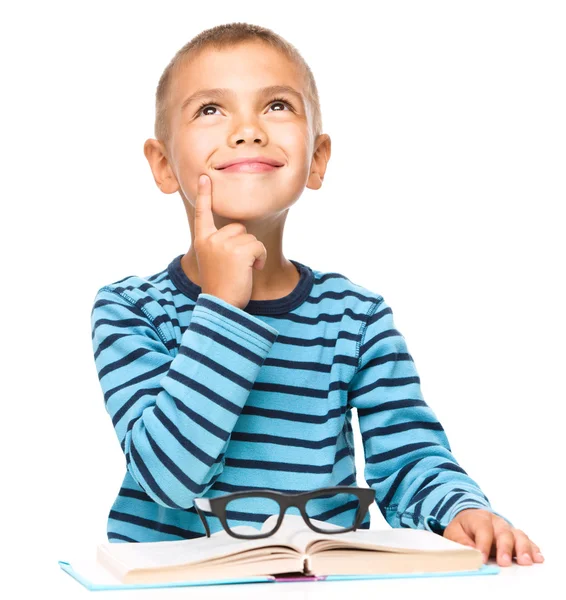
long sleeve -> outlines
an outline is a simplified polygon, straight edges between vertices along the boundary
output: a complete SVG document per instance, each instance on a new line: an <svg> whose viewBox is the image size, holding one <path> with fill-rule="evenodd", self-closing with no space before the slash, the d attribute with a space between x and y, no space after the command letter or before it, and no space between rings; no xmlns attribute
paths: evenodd
<svg viewBox="0 0 566 600"><path fill-rule="evenodd" d="M482 508L502 517L492 509L489 501L475 481L471 479L452 454L448 439L442 426L422 396L419 377L403 336L395 327L391 308L379 297L371 307L359 341L358 367L349 387L349 403L357 409L365 456L365 478L368 484L376 490L376 500L383 516L392 527L412 527L443 533L444 529L457 513L467 508Z"/></svg>
<svg viewBox="0 0 566 600"><path fill-rule="evenodd" d="M193 498L204 495L221 473L224 465L224 454L234 427L263 363L279 332L257 318L213 295L201 293L194 307L190 324L183 333L180 345L165 335L162 321L167 315L151 317L141 301L134 302L126 294L104 287L97 293L91 315L93 352L99 380L102 387L105 405L126 458L127 468L132 477L155 502L165 507L185 509L191 507Z"/></svg>

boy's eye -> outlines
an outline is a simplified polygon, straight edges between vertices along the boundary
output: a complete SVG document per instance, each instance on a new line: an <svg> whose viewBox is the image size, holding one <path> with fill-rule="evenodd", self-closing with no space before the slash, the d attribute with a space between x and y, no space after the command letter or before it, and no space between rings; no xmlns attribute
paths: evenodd
<svg viewBox="0 0 566 600"><path fill-rule="evenodd" d="M270 107L276 104L280 104L288 107L291 111L293 110L291 104L287 101L283 99L273 99L269 104ZM216 108L217 105L207 102L202 104L198 109L196 115L198 116L207 108ZM208 116L213 116L213 113L208 113ZM280 110L279 110L275 112L285 112Z"/></svg>

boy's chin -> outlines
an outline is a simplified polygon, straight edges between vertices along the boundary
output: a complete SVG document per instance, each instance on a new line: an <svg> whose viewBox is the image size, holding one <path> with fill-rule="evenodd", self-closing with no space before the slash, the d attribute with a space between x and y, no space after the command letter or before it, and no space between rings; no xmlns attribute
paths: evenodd
<svg viewBox="0 0 566 600"><path fill-rule="evenodd" d="M212 209L215 215L226 219L235 221L264 219L267 217L275 215L287 209L292 203L285 198L280 197L279 195L267 192L259 193L243 193L236 189L226 195L218 193L212 197Z"/></svg>
<svg viewBox="0 0 566 600"><path fill-rule="evenodd" d="M233 199L229 206L219 202L213 201L213 211L215 215L226 220L235 222L261 220L274 214L279 211L273 210L270 206L264 202L258 205L254 205L248 201L247 204L235 205Z"/></svg>

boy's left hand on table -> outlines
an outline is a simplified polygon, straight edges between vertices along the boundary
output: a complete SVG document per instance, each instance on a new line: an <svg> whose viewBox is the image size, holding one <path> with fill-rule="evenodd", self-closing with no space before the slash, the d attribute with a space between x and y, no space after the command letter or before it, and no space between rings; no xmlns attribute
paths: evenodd
<svg viewBox="0 0 566 600"><path fill-rule="evenodd" d="M522 531L512 526L504 519L484 509L465 509L456 514L444 531L443 537L479 549L482 553L486 565L488 557L496 558L498 566L511 566L513 556L519 565L527 566L535 563L541 563L545 560L540 552L540 548Z"/></svg>

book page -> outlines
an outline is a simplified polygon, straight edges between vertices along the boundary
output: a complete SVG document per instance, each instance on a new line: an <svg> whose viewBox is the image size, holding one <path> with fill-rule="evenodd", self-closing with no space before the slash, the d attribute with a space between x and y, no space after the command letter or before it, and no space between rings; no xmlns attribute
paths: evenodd
<svg viewBox="0 0 566 600"><path fill-rule="evenodd" d="M470 552L470 547L458 543L426 530L416 529L395 528L391 529L369 530L358 530L341 534L331 535L317 535L315 540L310 540L307 546L307 554L333 549L342 548L378 550L397 553L442 553L458 551Z"/></svg>
<svg viewBox="0 0 566 600"><path fill-rule="evenodd" d="M315 552L336 548L350 549L354 548L407 553L414 553L464 551L469 551L470 547L458 543L426 530L401 528L379 529L359 529L351 532L332 534L322 534L315 532L308 527L301 516L286 514L280 528L275 535L265 539L277 543L286 544L305 555ZM332 529L341 530L339 526L311 519L311 523L322 529ZM278 515L274 515L265 520L262 530L266 531L273 528Z"/></svg>
<svg viewBox="0 0 566 600"><path fill-rule="evenodd" d="M292 520L287 524L284 519L281 530L274 535L261 539L241 540L231 536L223 530L216 532L209 538L204 537L189 540L131 543L102 543L97 547L103 563L108 564L106 557L117 566L122 574L132 569L152 569L185 565L194 565L212 560L219 564L224 557L240 555L252 550L266 549L253 554L263 553L269 555L276 547L284 547L289 554L304 554L304 544L300 546L293 542L290 533L294 532L298 524ZM258 529L248 526L233 527L234 532L245 533L258 533ZM265 520L264 527L272 529L274 525L273 519L277 520L277 514ZM306 526L299 516L299 522Z"/></svg>
<svg viewBox="0 0 566 600"><path fill-rule="evenodd" d="M244 552L271 545L271 539L247 540L242 540L229 536L226 532L222 531L208 538L204 537L188 540L156 542L128 543L103 543L98 546L99 552L109 555L114 562L120 562L122 572L132 569L149 569L201 563L212 559Z"/></svg>

